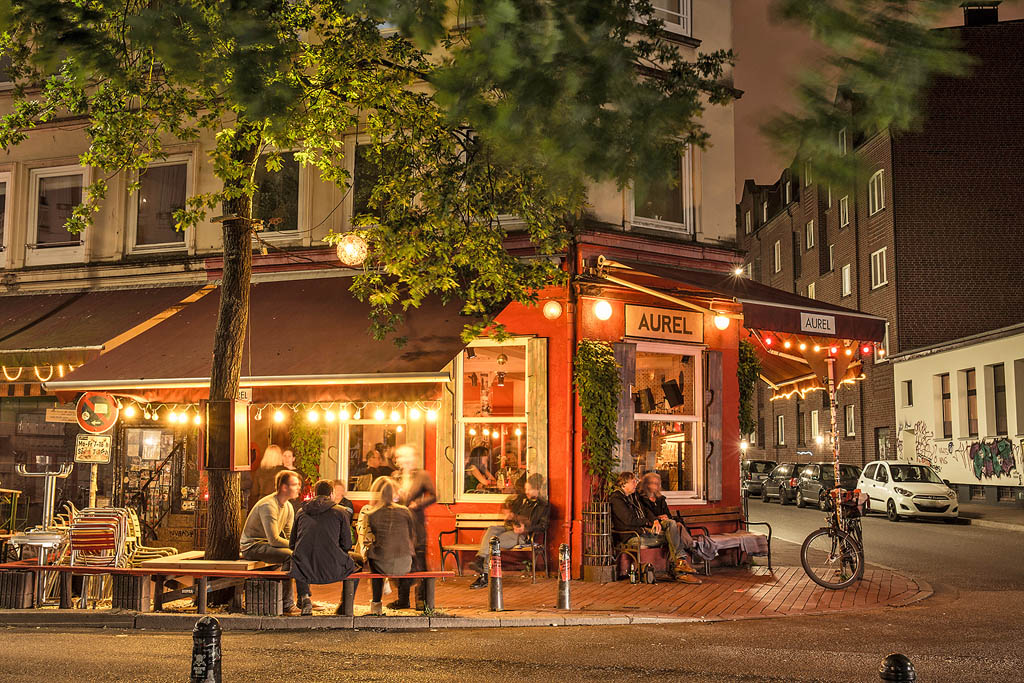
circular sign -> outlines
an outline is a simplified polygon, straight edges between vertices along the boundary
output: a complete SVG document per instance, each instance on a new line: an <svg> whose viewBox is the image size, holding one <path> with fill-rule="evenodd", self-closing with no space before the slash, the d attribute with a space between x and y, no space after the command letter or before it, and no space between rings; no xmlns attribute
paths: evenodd
<svg viewBox="0 0 1024 683"><path fill-rule="evenodd" d="M110 430L115 424L119 414L119 406L117 400L109 394L87 392L78 400L76 412L77 420L80 427L85 431L92 434L101 434Z"/></svg>

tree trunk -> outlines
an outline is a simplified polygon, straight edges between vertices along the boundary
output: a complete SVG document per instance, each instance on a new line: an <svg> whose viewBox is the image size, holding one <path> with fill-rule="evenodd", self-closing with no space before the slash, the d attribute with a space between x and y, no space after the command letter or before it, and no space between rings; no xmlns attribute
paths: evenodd
<svg viewBox="0 0 1024 683"><path fill-rule="evenodd" d="M218 318L215 335L209 399L234 399L238 394L244 345L248 324L252 254L251 241L252 219L252 196L243 196L223 202L223 253L224 261ZM208 529L205 555L207 559L238 560L240 535L242 525L239 474L231 471L208 469L209 497ZM252 143L237 147L231 154L235 161L251 167L258 154L258 144ZM253 137L255 125L240 120L235 131L235 140L246 140Z"/></svg>

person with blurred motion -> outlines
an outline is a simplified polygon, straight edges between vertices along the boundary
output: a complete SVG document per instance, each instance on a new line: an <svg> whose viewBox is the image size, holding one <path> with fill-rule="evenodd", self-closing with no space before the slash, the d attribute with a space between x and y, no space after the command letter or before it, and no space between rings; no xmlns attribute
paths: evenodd
<svg viewBox="0 0 1024 683"><path fill-rule="evenodd" d="M416 450L411 445L403 445L396 449L395 457L398 468L395 476L398 482L398 500L410 510L415 523L415 554L412 571L426 571L426 549L427 537L425 525L425 510L438 499L433 479L428 472L418 467ZM408 609L410 605L410 595L411 580L400 580L398 588L398 599L387 606L393 609ZM417 585L416 596L416 609L423 609L422 585Z"/></svg>
<svg viewBox="0 0 1024 683"><path fill-rule="evenodd" d="M475 589L487 586L489 579L489 555L491 538L498 537L500 548L507 549L530 543L531 534L546 530L549 523L550 505L541 495L543 484L543 476L535 473L527 477L523 492L514 494L507 499L504 505L506 521L504 525L491 526L485 531L475 559L467 566L479 574L469 588Z"/></svg>
<svg viewBox="0 0 1024 683"><path fill-rule="evenodd" d="M408 574L412 569L415 552L416 524L410 511L398 502L397 481L382 476L372 487L375 493L371 503L373 509L366 517L366 532L368 536L368 547L366 553L370 572L392 576ZM371 582L371 615L382 615L382 602L384 579L374 578ZM400 585L408 579L399 579Z"/></svg>

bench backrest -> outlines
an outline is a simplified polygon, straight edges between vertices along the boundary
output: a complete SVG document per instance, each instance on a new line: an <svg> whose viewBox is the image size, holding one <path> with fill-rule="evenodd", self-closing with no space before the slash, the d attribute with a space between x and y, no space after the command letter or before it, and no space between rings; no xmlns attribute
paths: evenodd
<svg viewBox="0 0 1024 683"><path fill-rule="evenodd" d="M459 529L485 529L492 526L502 525L505 521L505 514L497 513L457 513L455 525Z"/></svg>

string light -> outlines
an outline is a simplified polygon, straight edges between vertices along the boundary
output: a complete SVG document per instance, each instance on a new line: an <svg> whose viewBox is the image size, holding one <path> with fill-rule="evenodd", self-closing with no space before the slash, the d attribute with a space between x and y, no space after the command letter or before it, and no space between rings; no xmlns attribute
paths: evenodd
<svg viewBox="0 0 1024 683"><path fill-rule="evenodd" d="M764 340L764 344L767 346L772 346L772 345L774 341L772 337L765 337Z"/></svg>
<svg viewBox="0 0 1024 683"><path fill-rule="evenodd" d="M350 412L344 408L339 411L339 420L343 422L350 419Z"/></svg>
<svg viewBox="0 0 1024 683"><path fill-rule="evenodd" d="M273 417L274 421L279 423L284 421L285 417L284 413L279 409L275 411Z"/></svg>
<svg viewBox="0 0 1024 683"><path fill-rule="evenodd" d="M483 430L483 435L485 436L489 436L490 434L490 430L486 428L484 429Z"/></svg>
<svg viewBox="0 0 1024 683"><path fill-rule="evenodd" d="M499 432L496 430L494 431L493 431L491 435L492 439L498 439L500 436Z"/></svg>
<svg viewBox="0 0 1024 683"><path fill-rule="evenodd" d="M807 347L806 343L801 342L798 347L800 351L805 351Z"/></svg>
<svg viewBox="0 0 1024 683"><path fill-rule="evenodd" d="M144 419L148 420L151 419L151 414L148 409L144 412Z"/></svg>
<svg viewBox="0 0 1024 683"><path fill-rule="evenodd" d="M816 353L820 352L821 347L817 344L815 344L813 348L813 351Z"/></svg>
<svg viewBox="0 0 1024 683"><path fill-rule="evenodd" d="M315 409L312 409L307 412L307 420L312 423L318 422L320 415Z"/></svg>
<svg viewBox="0 0 1024 683"><path fill-rule="evenodd" d="M396 422L400 420L400 413L396 410L392 410L390 414L390 419L392 422Z"/></svg>
<svg viewBox="0 0 1024 683"><path fill-rule="evenodd" d="M835 356L838 352L838 347L833 345L830 349L830 354Z"/></svg>
<svg viewBox="0 0 1024 683"><path fill-rule="evenodd" d="M411 407L408 414L409 419L414 420L419 420L421 416L421 411L415 407Z"/></svg>
<svg viewBox="0 0 1024 683"><path fill-rule="evenodd" d="M848 348L846 349L845 350L845 355L848 356L852 356L853 351L849 348Z"/></svg>
<svg viewBox="0 0 1024 683"><path fill-rule="evenodd" d="M198 426L202 424L202 419L199 413L197 412L194 417L193 419L193 423Z"/></svg>
<svg viewBox="0 0 1024 683"><path fill-rule="evenodd" d="M866 355L871 353L871 349L870 345L864 345L861 350L862 354Z"/></svg>
<svg viewBox="0 0 1024 683"><path fill-rule="evenodd" d="M356 410L353 416L353 419L358 420L361 418L361 409L356 409Z"/></svg>
<svg viewBox="0 0 1024 683"><path fill-rule="evenodd" d="M435 422L437 419L437 412L431 409L426 412L426 418L428 422Z"/></svg>
<svg viewBox="0 0 1024 683"><path fill-rule="evenodd" d="M403 426L401 425L397 425L396 428L396 433L402 433L403 431Z"/></svg>
<svg viewBox="0 0 1024 683"><path fill-rule="evenodd" d="M517 437L522 435L522 432L521 428L517 427L516 427L514 431L515 436L517 436Z"/></svg>
<svg viewBox="0 0 1024 683"><path fill-rule="evenodd" d="M167 421L170 423L176 423L177 421L177 416L175 412L171 411L167 413Z"/></svg>
<svg viewBox="0 0 1024 683"><path fill-rule="evenodd" d="M475 436L477 432L476 433L476 429L471 427L468 431L469 435L471 436Z"/></svg>
<svg viewBox="0 0 1024 683"><path fill-rule="evenodd" d="M784 348L788 349L791 348L792 345L790 341L788 340L786 340L783 344Z"/></svg>
<svg viewBox="0 0 1024 683"><path fill-rule="evenodd" d="M158 411L153 411L151 418L154 422L159 420L159 416L157 412Z"/></svg>
<svg viewBox="0 0 1024 683"><path fill-rule="evenodd" d="M377 421L384 421L386 416L384 410L378 408L374 413L374 419Z"/></svg>
<svg viewBox="0 0 1024 683"><path fill-rule="evenodd" d="M130 405L124 409L123 413L126 418L133 418L136 414L136 410L134 406Z"/></svg>
<svg viewBox="0 0 1024 683"><path fill-rule="evenodd" d="M332 423L336 417L334 412L330 410L326 410L324 416L325 422Z"/></svg>
<svg viewBox="0 0 1024 683"><path fill-rule="evenodd" d="M256 413L254 417L255 422L256 421L261 421L262 419L262 414L263 410L261 407Z"/></svg>

